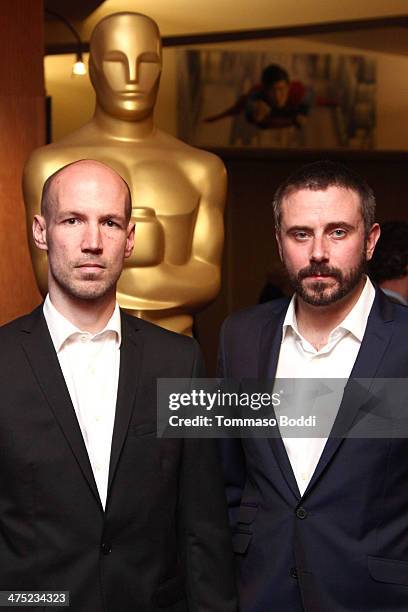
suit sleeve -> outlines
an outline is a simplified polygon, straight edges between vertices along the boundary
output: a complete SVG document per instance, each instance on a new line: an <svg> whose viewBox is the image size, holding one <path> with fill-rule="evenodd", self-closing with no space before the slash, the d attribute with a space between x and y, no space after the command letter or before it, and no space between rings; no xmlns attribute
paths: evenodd
<svg viewBox="0 0 408 612"><path fill-rule="evenodd" d="M217 448L214 439L185 439L184 444L180 480L179 504L180 530L183 543L183 555L187 578L187 596L189 612L237 612L236 592L231 539L228 523L225 494L222 479ZM200 350L196 343L192 377L203 377L205 370Z"/></svg>

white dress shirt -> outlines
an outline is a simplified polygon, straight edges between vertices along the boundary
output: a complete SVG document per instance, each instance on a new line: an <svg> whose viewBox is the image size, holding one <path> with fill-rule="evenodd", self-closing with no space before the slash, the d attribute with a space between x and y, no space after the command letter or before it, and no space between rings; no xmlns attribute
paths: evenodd
<svg viewBox="0 0 408 612"><path fill-rule="evenodd" d="M106 502L111 445L115 416L120 360L121 324L119 307L116 305L112 316L103 330L95 335L79 329L58 312L47 295L44 304L43 310L46 321L84 440L103 507Z"/></svg>
<svg viewBox="0 0 408 612"><path fill-rule="evenodd" d="M295 294L290 303L283 324L283 332L276 374L277 379L283 378L290 379L302 378L319 379L323 378L342 379L346 382L350 375L364 336L368 318L375 296L375 290L371 282L367 277L362 293L353 308L341 323L330 332L326 345L319 350L315 349L300 333L298 329L295 310ZM291 438L285 437L283 440L301 495L305 492L314 472L328 438ZM320 403L323 410L329 410L331 414L326 415L329 422L334 422L341 400L340 396L338 401L324 402L324 397Z"/></svg>

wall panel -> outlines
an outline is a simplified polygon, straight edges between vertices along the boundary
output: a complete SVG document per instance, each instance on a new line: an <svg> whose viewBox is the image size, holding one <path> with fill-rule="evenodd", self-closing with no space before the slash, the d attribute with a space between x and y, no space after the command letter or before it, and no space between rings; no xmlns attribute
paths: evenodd
<svg viewBox="0 0 408 612"><path fill-rule="evenodd" d="M44 143L44 90L43 67L43 6L41 0L15 0L2 3L0 20L0 120L0 324L28 311L41 301L36 285L29 253L26 232L24 207L21 188L21 178L23 165L30 152Z"/></svg>

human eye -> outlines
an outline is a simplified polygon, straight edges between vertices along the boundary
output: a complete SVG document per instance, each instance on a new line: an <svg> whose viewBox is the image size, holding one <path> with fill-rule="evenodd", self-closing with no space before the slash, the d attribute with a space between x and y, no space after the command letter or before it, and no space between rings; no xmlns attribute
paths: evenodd
<svg viewBox="0 0 408 612"><path fill-rule="evenodd" d="M340 239L345 237L347 232L346 231L345 229L341 228L336 228L331 232L331 236L336 239Z"/></svg>
<svg viewBox="0 0 408 612"><path fill-rule="evenodd" d="M111 228L117 228L121 226L117 223L117 222L112 219L106 219L103 223L104 226Z"/></svg>
<svg viewBox="0 0 408 612"><path fill-rule="evenodd" d="M73 226L78 224L79 223L79 219L75 217L70 217L63 220L63 224L68 225L69 225Z"/></svg>
<svg viewBox="0 0 408 612"><path fill-rule="evenodd" d="M306 231L298 230L293 233L294 238L298 241L303 241L307 240L309 236L307 232Z"/></svg>

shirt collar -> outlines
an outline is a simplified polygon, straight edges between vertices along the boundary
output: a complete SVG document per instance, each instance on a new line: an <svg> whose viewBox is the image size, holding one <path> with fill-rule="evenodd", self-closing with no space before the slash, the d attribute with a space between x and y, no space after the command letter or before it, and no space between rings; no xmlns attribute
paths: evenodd
<svg viewBox="0 0 408 612"><path fill-rule="evenodd" d="M366 282L358 300L352 309L343 321L338 327L345 329L350 332L362 343L370 311L375 298L375 290L373 285L368 277L366 277Z"/></svg>
<svg viewBox="0 0 408 612"><path fill-rule="evenodd" d="M284 340L288 332L291 328L296 334L300 336L298 329L295 308L296 294L293 294L288 307L283 323L283 338Z"/></svg>
<svg viewBox="0 0 408 612"><path fill-rule="evenodd" d="M337 327L333 329L330 335L337 330L344 330L353 334L359 342L362 342L366 327L368 318L375 296L375 290L373 285L367 276L366 281L363 289L356 303L346 317ZM295 308L296 293L294 294L289 304L283 324L283 340L290 328L300 337L302 337L298 329Z"/></svg>
<svg viewBox="0 0 408 612"><path fill-rule="evenodd" d="M96 334L91 334L78 328L61 314L52 303L48 293L43 304L43 312L56 352L60 352L65 342L75 334L80 334L88 336L91 340L109 331L115 332L115 343L118 349L121 343L121 322L120 311L117 301L115 305L114 311L105 328Z"/></svg>

